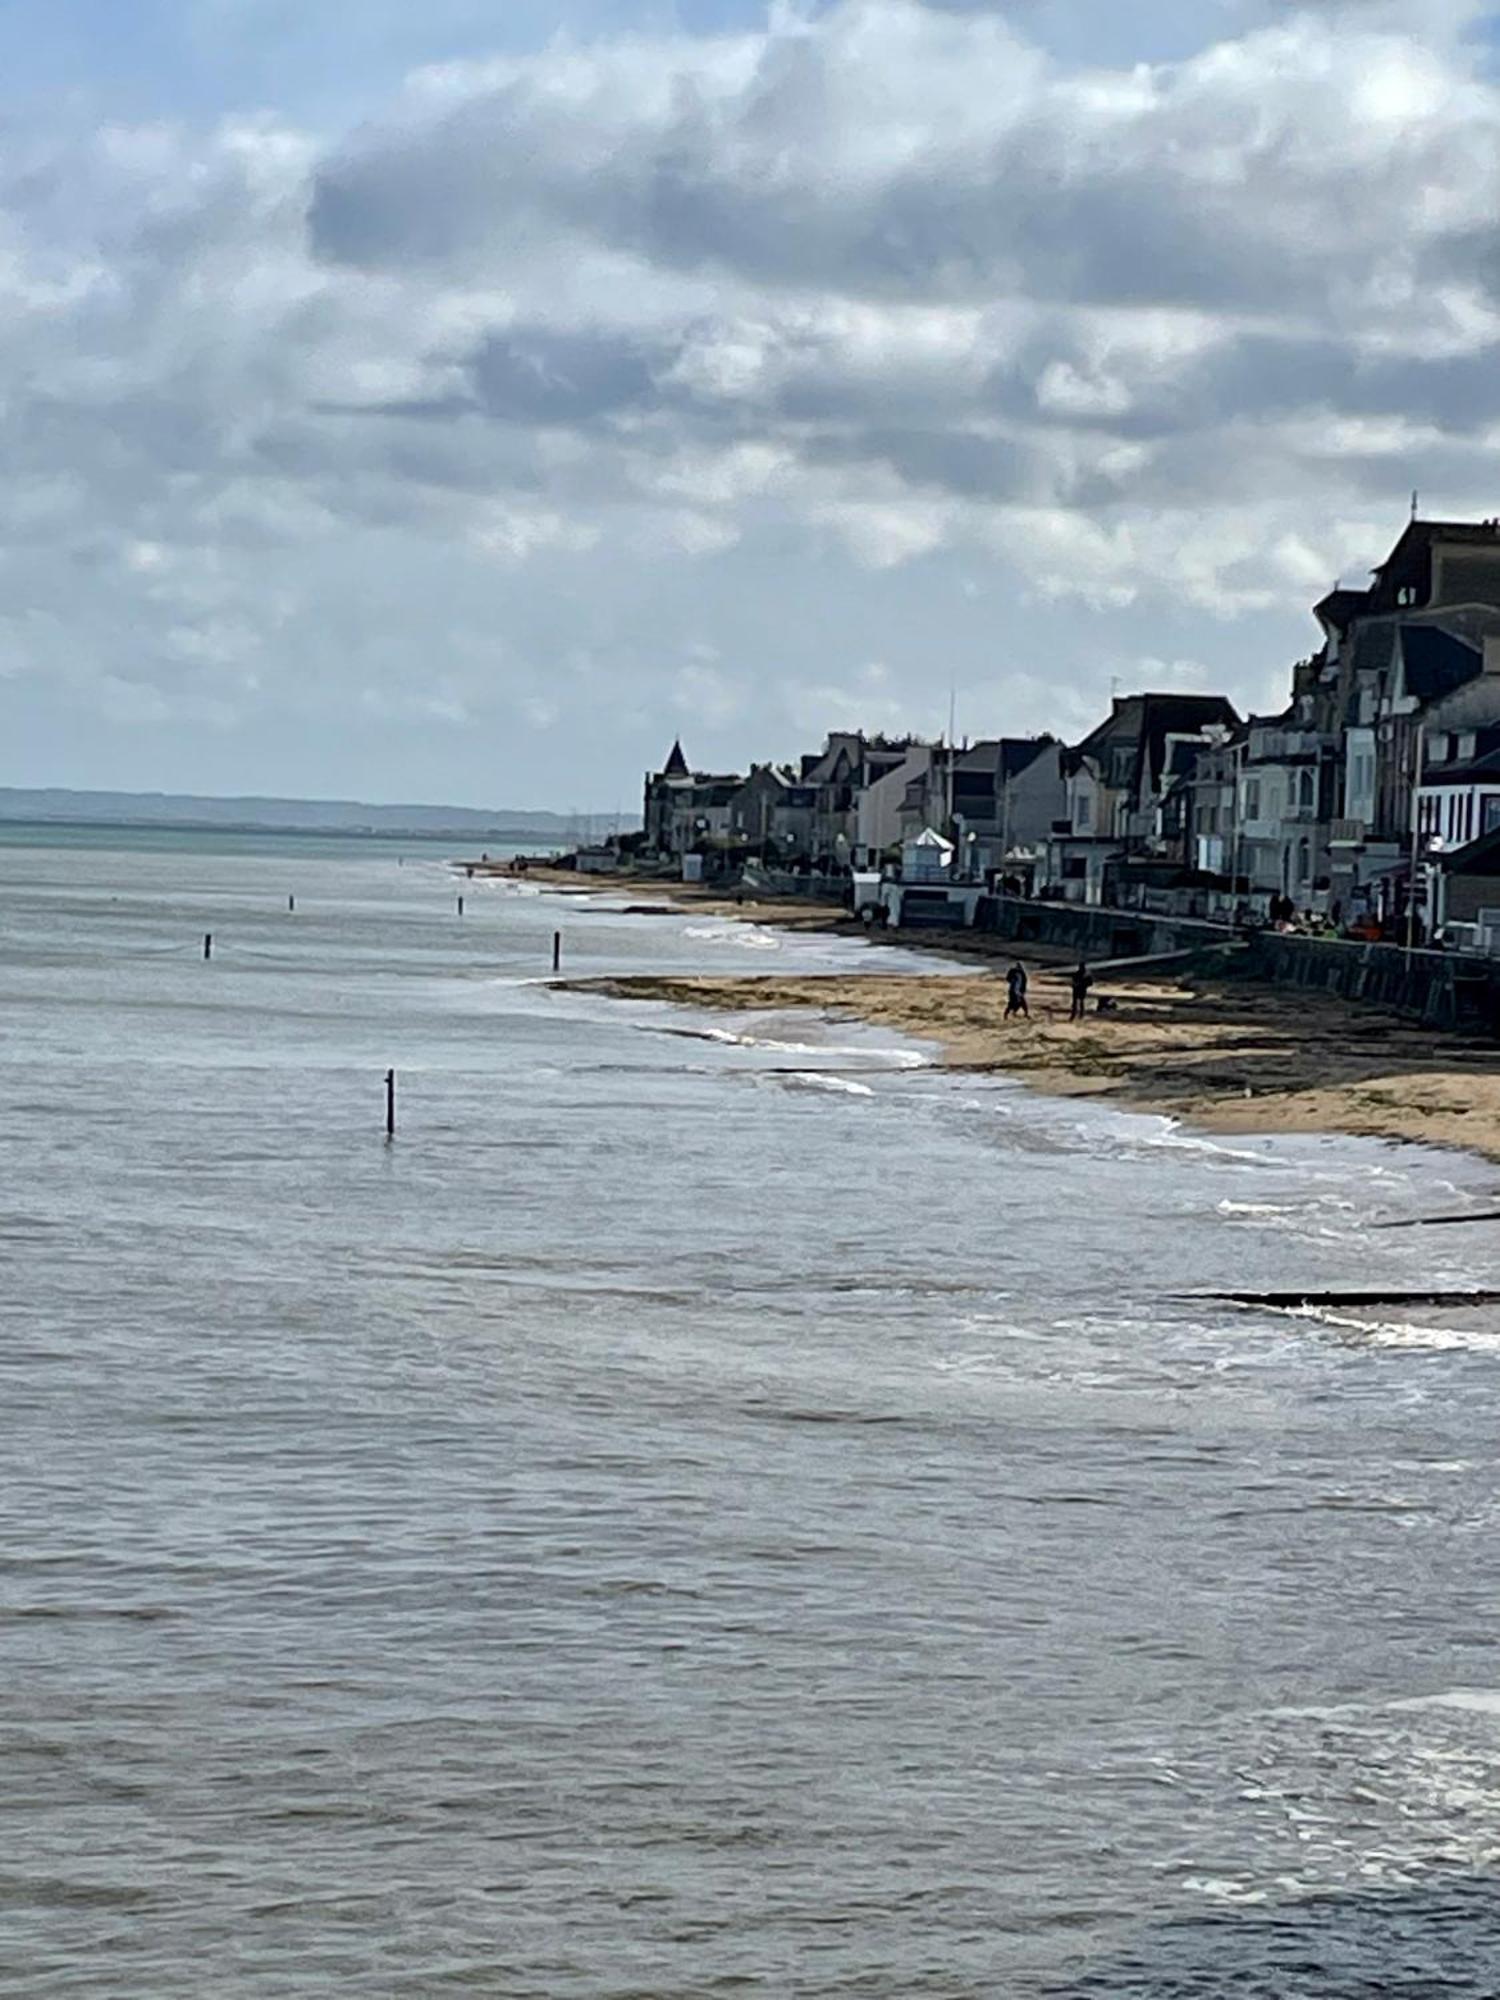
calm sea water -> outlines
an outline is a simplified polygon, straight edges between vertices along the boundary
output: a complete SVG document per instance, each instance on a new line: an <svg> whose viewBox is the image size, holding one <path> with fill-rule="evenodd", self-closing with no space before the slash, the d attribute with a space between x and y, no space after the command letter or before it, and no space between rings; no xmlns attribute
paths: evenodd
<svg viewBox="0 0 1500 2000"><path fill-rule="evenodd" d="M9 1996L558 1996L1264 1996L1489 1995L1500 1991L1500 1484L1495 1453L1500 1334L1439 1311L1295 1320L1197 1305L1183 1295L1224 1284L1497 1282L1489 1229L1371 1233L1372 1221L1493 1202L1494 1173L1462 1160L1341 1141L1213 1142L1154 1120L937 1074L888 1038L799 1020L708 1020L548 990L550 934L560 923L572 972L896 964L894 953L681 917L642 918L475 883L458 888L431 850L95 837L0 843L0 1993ZM383 1144L381 1078L401 1072L401 1136Z"/></svg>

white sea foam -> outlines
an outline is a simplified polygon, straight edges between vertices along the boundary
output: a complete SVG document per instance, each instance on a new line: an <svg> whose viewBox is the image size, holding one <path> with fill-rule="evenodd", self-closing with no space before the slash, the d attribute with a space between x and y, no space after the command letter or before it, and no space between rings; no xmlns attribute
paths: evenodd
<svg viewBox="0 0 1500 2000"><path fill-rule="evenodd" d="M1444 1709L1500 1716L1500 1689L1460 1687L1425 1696L1407 1699L1390 1704L1393 1709L1412 1711Z"/></svg>
<svg viewBox="0 0 1500 2000"><path fill-rule="evenodd" d="M1448 1352L1500 1353L1500 1333L1476 1329L1428 1326L1402 1321L1369 1320L1323 1307L1309 1305L1287 1309L1288 1315L1359 1335L1362 1343L1373 1347Z"/></svg>
<svg viewBox="0 0 1500 2000"><path fill-rule="evenodd" d="M785 1074L781 1080L790 1087L820 1090L832 1093L871 1098L875 1093L869 1085L850 1078L824 1072L812 1071L800 1071Z"/></svg>
<svg viewBox="0 0 1500 2000"><path fill-rule="evenodd" d="M1286 1162L1274 1158L1265 1152L1227 1146L1203 1135L1186 1131L1174 1120L1164 1120L1160 1132L1144 1136L1143 1143L1150 1146L1171 1148L1201 1153L1224 1161L1261 1166L1285 1166Z"/></svg>
<svg viewBox="0 0 1500 2000"><path fill-rule="evenodd" d="M716 1027L708 1027L695 1031L702 1039L729 1046L791 1056L808 1056L848 1058L888 1065L894 1069L914 1071L932 1067L932 1058L923 1051L906 1047L888 1047L877 1045L835 1045L783 1040Z"/></svg>
<svg viewBox="0 0 1500 2000"><path fill-rule="evenodd" d="M755 924L732 923L723 925L685 927L684 936L700 942L732 945L740 948L767 951L778 951L782 949L782 939L778 934Z"/></svg>

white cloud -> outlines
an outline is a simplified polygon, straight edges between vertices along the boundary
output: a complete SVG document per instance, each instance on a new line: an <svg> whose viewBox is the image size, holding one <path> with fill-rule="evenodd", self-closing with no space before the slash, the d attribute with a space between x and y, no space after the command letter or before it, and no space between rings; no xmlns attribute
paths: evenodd
<svg viewBox="0 0 1500 2000"><path fill-rule="evenodd" d="M674 677L671 692L671 703L679 714L707 726L711 730L721 730L744 714L748 705L748 690L723 671L711 665L697 663L682 667Z"/></svg>
<svg viewBox="0 0 1500 2000"><path fill-rule="evenodd" d="M1090 20L1118 40L1121 11L1087 0L995 7L843 0L736 35L628 35L426 71L339 146L271 114L198 132L170 121L18 135L0 177L0 662L11 703L46 683L118 722L96 751L147 731L236 730L270 786L289 725L329 748L328 789L355 786L339 755L385 761L359 788L410 791L410 755L464 796L615 789L614 771L656 753L663 713L700 721L717 758L789 753L788 731L924 717L951 672L996 705L970 729L1044 725L1043 697L1082 722L1120 660L1190 661L1232 693L1309 639L1308 598L1381 555L1413 489L1453 513L1496 511L1500 324L1500 99L1463 31L1473 7L1279 6L1263 0L1154 1L1137 25L1149 62L1075 60L1074 31ZM686 647L708 632L720 657L683 670Z"/></svg>

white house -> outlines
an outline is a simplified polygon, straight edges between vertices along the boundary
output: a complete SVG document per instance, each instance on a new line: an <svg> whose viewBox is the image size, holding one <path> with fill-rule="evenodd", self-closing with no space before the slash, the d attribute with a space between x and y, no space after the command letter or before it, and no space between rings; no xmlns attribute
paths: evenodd
<svg viewBox="0 0 1500 2000"><path fill-rule="evenodd" d="M902 833L901 808L909 785L929 772L934 755L931 745L913 743L906 748L902 760L865 785L856 799L855 861L865 866L878 868L882 856L900 841Z"/></svg>

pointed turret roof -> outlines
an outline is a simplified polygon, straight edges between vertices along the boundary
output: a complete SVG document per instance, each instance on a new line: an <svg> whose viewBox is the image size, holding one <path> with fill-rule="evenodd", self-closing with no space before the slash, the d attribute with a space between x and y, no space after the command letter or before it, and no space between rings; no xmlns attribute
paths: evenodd
<svg viewBox="0 0 1500 2000"><path fill-rule="evenodd" d="M670 753L663 770L663 775L669 777L680 777L688 775L688 767L679 739L675 739Z"/></svg>

